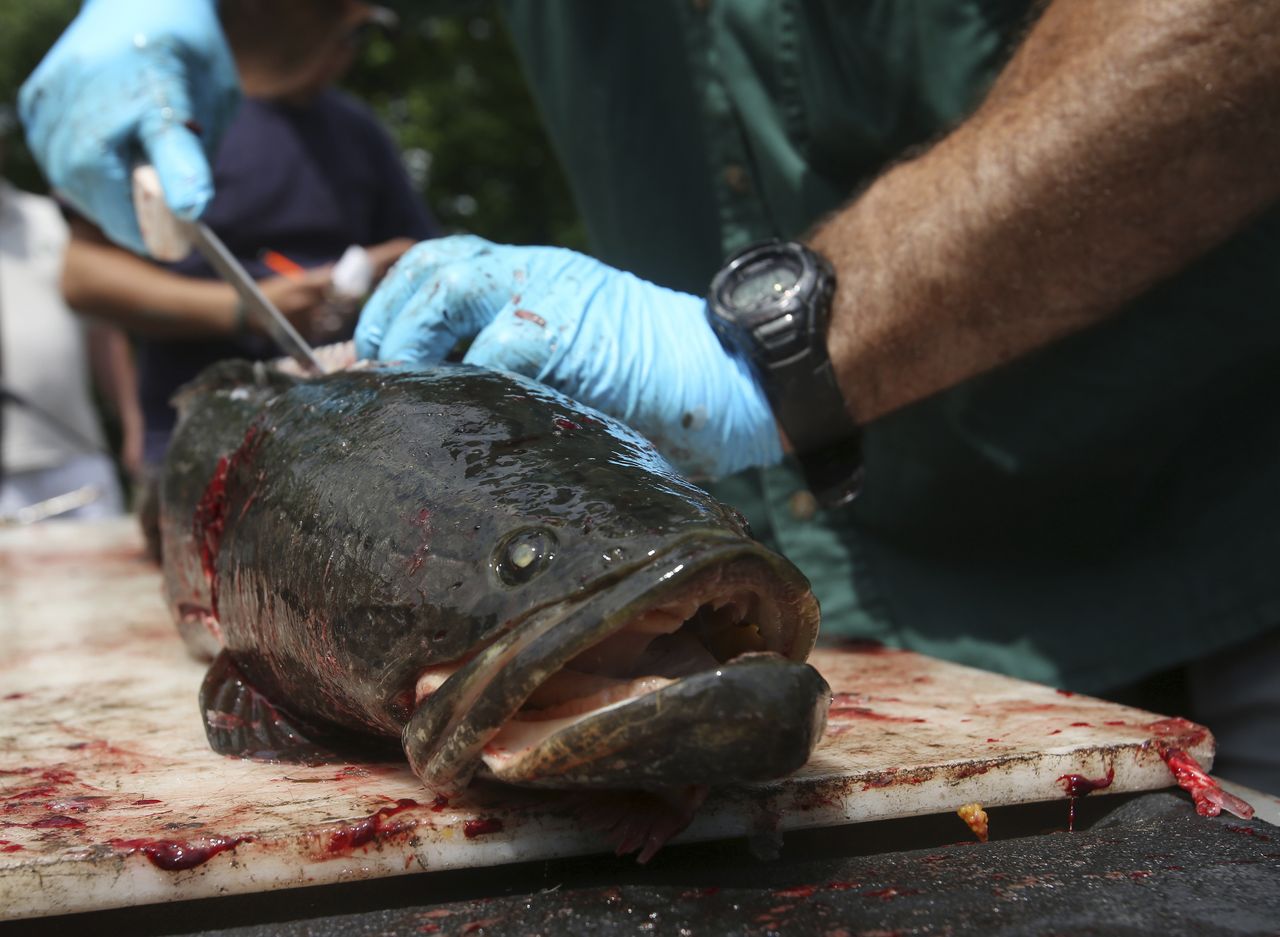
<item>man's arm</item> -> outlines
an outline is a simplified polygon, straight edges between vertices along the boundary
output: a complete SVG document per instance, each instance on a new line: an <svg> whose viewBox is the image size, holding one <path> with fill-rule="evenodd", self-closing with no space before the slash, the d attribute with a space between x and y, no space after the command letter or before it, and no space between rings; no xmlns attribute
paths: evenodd
<svg viewBox="0 0 1280 937"><path fill-rule="evenodd" d="M827 343L853 417L865 422L1093 324L1218 244L1275 201L1280 191L1280 0L1055 0L1043 14L980 109L926 154L895 166L817 231L811 242L835 264L839 284ZM715 476L776 461L781 453L772 414L746 363L718 343L705 319L703 302L548 249L497 247L466 238L445 238L420 245L400 262L365 308L355 335L360 354L411 362L439 360L463 338L473 338L464 361L526 373L632 424L686 472Z"/></svg>
<svg viewBox="0 0 1280 937"><path fill-rule="evenodd" d="M231 286L223 282L190 277L170 272L107 242L104 236L90 224L78 219L72 221L62 280L62 291L66 303L82 313L105 319L132 332L154 338L200 338L233 336L243 328L237 295ZM296 324L305 324L312 311L323 302L331 279L328 267L307 271L294 277L272 277L258 282L264 293Z"/></svg>
<svg viewBox="0 0 1280 937"><path fill-rule="evenodd" d="M63 268L62 289L64 300L78 311L100 318L132 332L154 338L231 336L238 330L238 300L232 287L219 281L195 279L172 273L107 242L101 233L83 221L73 220Z"/></svg>
<svg viewBox="0 0 1280 937"><path fill-rule="evenodd" d="M1233 234L1280 195L1280 3L1273 0L1056 0L1047 8L976 113L924 155L893 167L859 198L817 229L811 244L833 262L839 282L828 342L838 379L855 418L865 422L1096 322Z"/></svg>

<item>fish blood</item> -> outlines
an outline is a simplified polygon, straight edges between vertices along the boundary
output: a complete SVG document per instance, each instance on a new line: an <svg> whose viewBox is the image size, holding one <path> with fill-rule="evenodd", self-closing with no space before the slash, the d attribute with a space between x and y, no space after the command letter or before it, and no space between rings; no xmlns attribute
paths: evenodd
<svg viewBox="0 0 1280 937"><path fill-rule="evenodd" d="M1216 816L1224 809L1242 819L1251 819L1255 810L1245 801L1223 790L1220 785L1203 770L1195 759L1181 748L1161 747L1160 753L1179 785L1192 796L1198 814L1210 817Z"/></svg>
<svg viewBox="0 0 1280 937"><path fill-rule="evenodd" d="M1079 774L1070 774L1062 776L1057 779L1062 784L1069 801L1068 831L1074 831L1077 799L1099 789L1104 789L1110 786L1114 779L1114 767L1110 767L1104 777L1091 779Z"/></svg>

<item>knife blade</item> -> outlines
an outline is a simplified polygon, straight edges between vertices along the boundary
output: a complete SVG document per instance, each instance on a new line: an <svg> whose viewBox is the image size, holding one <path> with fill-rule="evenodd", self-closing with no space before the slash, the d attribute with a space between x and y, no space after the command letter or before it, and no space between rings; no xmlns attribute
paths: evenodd
<svg viewBox="0 0 1280 937"><path fill-rule="evenodd" d="M249 320L260 328L307 373L322 374L326 372L311 347L261 290L254 280L216 234L202 221L185 221L173 215L164 199L158 176L150 164L140 164L134 168L132 179L134 203L144 241L155 258L168 261L180 260L188 254L193 246L226 283L232 286L240 298Z"/></svg>
<svg viewBox="0 0 1280 937"><path fill-rule="evenodd" d="M325 373L313 350L292 325L265 295L244 268L213 231L204 222L179 222L188 229L192 243L205 260L235 289L243 304L249 320L258 326L307 372L317 374Z"/></svg>

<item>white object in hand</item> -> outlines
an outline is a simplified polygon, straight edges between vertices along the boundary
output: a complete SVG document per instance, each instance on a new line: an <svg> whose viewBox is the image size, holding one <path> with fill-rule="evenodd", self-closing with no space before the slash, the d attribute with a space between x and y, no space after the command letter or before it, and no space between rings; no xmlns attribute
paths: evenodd
<svg viewBox="0 0 1280 937"><path fill-rule="evenodd" d="M164 262L178 262L191 253L193 244L188 232L168 207L158 174L150 163L135 165L132 175L132 191L135 210L145 246L154 259Z"/></svg>
<svg viewBox="0 0 1280 937"><path fill-rule="evenodd" d="M348 299L363 299L372 287L374 271L373 264L367 251L359 245L350 245L332 269L331 280L334 292L338 297Z"/></svg>

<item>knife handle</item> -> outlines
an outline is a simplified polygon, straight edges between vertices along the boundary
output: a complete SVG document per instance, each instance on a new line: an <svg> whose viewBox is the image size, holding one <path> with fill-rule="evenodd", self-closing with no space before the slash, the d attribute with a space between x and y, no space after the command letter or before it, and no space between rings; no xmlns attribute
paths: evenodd
<svg viewBox="0 0 1280 937"><path fill-rule="evenodd" d="M150 255L157 260L170 263L179 261L187 257L193 249L193 243L185 227L173 213L165 200L163 189L157 172L151 164L143 162L135 165L131 175L133 203L143 241Z"/></svg>

